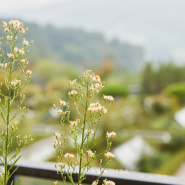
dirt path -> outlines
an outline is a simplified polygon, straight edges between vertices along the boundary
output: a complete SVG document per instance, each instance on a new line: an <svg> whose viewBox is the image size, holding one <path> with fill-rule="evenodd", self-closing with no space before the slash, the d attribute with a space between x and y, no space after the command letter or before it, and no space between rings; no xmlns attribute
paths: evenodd
<svg viewBox="0 0 185 185"><path fill-rule="evenodd" d="M183 163L178 170L175 175L175 176L180 177L185 177L185 163Z"/></svg>

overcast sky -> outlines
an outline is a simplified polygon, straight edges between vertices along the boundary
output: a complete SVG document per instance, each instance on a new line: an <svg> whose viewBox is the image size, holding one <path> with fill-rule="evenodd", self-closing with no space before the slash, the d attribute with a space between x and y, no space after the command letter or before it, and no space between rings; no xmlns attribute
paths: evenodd
<svg viewBox="0 0 185 185"><path fill-rule="evenodd" d="M2 8L1 11L10 11L11 9L15 9L14 10L18 8L32 8L39 7L43 6L43 4L47 5L52 4L58 2L62 2L69 1L71 0L0 0L1 8Z"/></svg>
<svg viewBox="0 0 185 185"><path fill-rule="evenodd" d="M134 44L140 44L144 46L146 57L149 58L158 60L163 59L169 60L170 58L182 56L182 60L185 61L185 35L184 37L185 29L185 0L0 0L0 19L20 19L24 21L34 22L41 25L53 24L54 26L61 27L69 27L78 28L89 31L96 31L104 34L108 38L117 38L121 40L130 42Z"/></svg>

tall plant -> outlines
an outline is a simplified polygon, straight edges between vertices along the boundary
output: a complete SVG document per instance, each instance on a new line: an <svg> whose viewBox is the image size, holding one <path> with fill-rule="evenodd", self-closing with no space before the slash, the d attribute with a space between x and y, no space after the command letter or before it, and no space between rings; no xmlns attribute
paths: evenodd
<svg viewBox="0 0 185 185"><path fill-rule="evenodd" d="M26 57L29 51L27 49L30 45L28 41L23 38L23 37L28 30L23 28L23 23L17 20L12 20L8 23L4 21L1 23L4 30L5 39L4 37L0 37L0 46L2 41L6 41L9 48L10 53L5 54L0 47L0 71L4 78L4 82L1 82L0 85L1 90L0 93L0 113L1 119L4 123L4 128L0 134L1 144L0 152L2 157L0 159L1 162L4 166L4 170L0 170L0 181L2 185L6 185L14 172L18 167L12 172L14 166L21 157L19 154L26 144L28 144L32 139L30 135L22 137L20 135L16 135L20 127L24 117L27 112L28 114L28 109L22 106L24 99L25 101L25 96L20 93L30 80L31 78L32 71L25 69L29 62ZM9 158L9 154L15 150L15 154ZM16 139L17 144L13 143ZM21 48L17 47L18 43ZM32 40L31 44L34 42ZM19 182L15 183L18 184Z"/></svg>
<svg viewBox="0 0 185 185"><path fill-rule="evenodd" d="M98 178L91 184L95 185L98 184L98 180L102 175L114 155L110 151L111 145L117 133L113 132L107 132L105 137L107 141L107 146L106 150L98 154L94 151L95 141L99 124L102 118L107 112L107 106L111 105L114 101L113 97L109 95L103 95L101 102L101 104L98 102L92 102L98 94L100 90L104 87L104 82L102 82L99 76L94 74L91 70L88 70L80 77L81 83L78 87L77 84L77 80L69 81L69 85L73 88L68 94L70 98L74 101L74 107L79 116L76 120L70 122L70 117L69 104L62 100L59 100L59 104L61 107L61 109L57 108L54 103L54 108L57 109L57 113L61 115L61 122L63 127L65 131L71 138L76 149L76 155L68 153L64 153L64 149L66 142L66 137L64 137L63 132L60 134L54 131L54 135L56 138L54 142L54 146L58 152L58 164L63 179L63 183L66 185L66 175L65 177L64 172L73 185L76 183L73 180L73 172L78 174L78 185L80 185L86 178L86 173L90 170L92 166L92 162L98 157L104 154L106 160L106 164L104 168L102 166L102 158L100 161L100 174ZM106 181L105 179L104 184L109 185L113 185L116 184L112 181ZM72 158L77 158L77 161L74 163L72 162ZM63 163L64 159L67 165L65 168L65 163ZM54 181L54 185L58 184Z"/></svg>

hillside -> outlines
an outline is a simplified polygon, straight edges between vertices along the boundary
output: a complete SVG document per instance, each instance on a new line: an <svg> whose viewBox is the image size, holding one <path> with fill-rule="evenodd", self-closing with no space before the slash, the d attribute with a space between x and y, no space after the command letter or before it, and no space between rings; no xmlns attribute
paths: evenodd
<svg viewBox="0 0 185 185"><path fill-rule="evenodd" d="M69 62L82 65L82 64L86 63L97 66L100 62L106 59L112 62L117 64L119 67L123 67L128 69L132 69L133 64L136 68L141 65L143 58L143 52L142 47L138 46L134 46L127 43L120 42L116 40L107 41L102 34L98 33L91 33L78 29L69 28L59 29L52 27L54 26L39 27L37 24L25 23L25 27L29 27L29 31L26 35L26 37L29 41L34 40L34 44L31 50L30 57L33 61L39 58L44 58L46 57L57 61L64 62ZM1 26L0 31L0 35L3 36L3 29Z"/></svg>

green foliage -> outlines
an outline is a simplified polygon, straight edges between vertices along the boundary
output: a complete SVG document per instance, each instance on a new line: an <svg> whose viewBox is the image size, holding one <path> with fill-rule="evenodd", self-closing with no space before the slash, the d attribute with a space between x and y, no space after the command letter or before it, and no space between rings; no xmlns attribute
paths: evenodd
<svg viewBox="0 0 185 185"><path fill-rule="evenodd" d="M185 67L179 67L172 63L162 64L156 69L153 67L151 63L147 63L142 74L142 87L143 93L148 94L160 93L162 90L163 89L172 83L185 81L185 75L184 70L185 72Z"/></svg>
<svg viewBox="0 0 185 185"><path fill-rule="evenodd" d="M150 96L145 99L145 105L147 102L148 98L149 98L151 105L150 105L153 111L157 114L162 114L169 111L171 107L171 103L170 98L169 98L162 94L157 94Z"/></svg>
<svg viewBox="0 0 185 185"><path fill-rule="evenodd" d="M25 99L25 95L22 95L22 91L31 79L31 75L32 71L29 70L25 71L26 66L27 68L28 62L26 56L28 53L27 47L30 46L28 41L23 38L25 31L28 31L23 28L23 24L16 20L15 21L11 20L8 24L3 21L2 26L4 30L5 39L2 37L0 37L0 46L2 41L6 41L9 48L10 53L5 54L5 52L0 49L0 68L1 76L3 75L4 79L1 81L0 86L4 91L0 91L0 116L2 120L4 126L2 131L0 135L0 139L2 144L0 150L0 154L2 157L0 160L4 166L4 170L0 169L0 182L2 185L6 185L11 177L18 167L15 168L13 172L11 170L21 157L19 154L26 145L32 140L31 135L23 137L17 134L21 126L21 124L26 114L29 110L25 107L23 107L23 103ZM21 49L17 48L17 44L21 41ZM11 158L9 157L11 152L15 150L15 152ZM8 164L12 165L8 168Z"/></svg>
<svg viewBox="0 0 185 185"><path fill-rule="evenodd" d="M164 89L164 93L168 96L173 96L177 97L180 103L184 103L185 101L185 82L182 82L178 83L174 83L168 86Z"/></svg>
<svg viewBox="0 0 185 185"><path fill-rule="evenodd" d="M101 94L110 95L110 94L114 96L115 97L122 96L124 97L128 95L129 94L129 90L125 87L120 85L114 84L110 85L108 85L103 88L101 92Z"/></svg>
<svg viewBox="0 0 185 185"><path fill-rule="evenodd" d="M184 147L185 143L185 139L184 130L180 129L182 130L177 133L174 130L171 132L170 133L172 137L170 143L163 143L159 145L158 145L157 149L161 152L158 152L151 156L143 156L138 165L138 170L143 172L147 172L161 174L170 175L174 175L175 171L176 173L177 171L181 165L185 160L184 158L185 154L185 150Z"/></svg>
<svg viewBox="0 0 185 185"><path fill-rule="evenodd" d="M163 163L166 157L165 155L165 158L162 156L158 154L156 154L152 156L142 156L141 160L139 161L138 168L137 170L143 172L151 172L160 167Z"/></svg>
<svg viewBox="0 0 185 185"><path fill-rule="evenodd" d="M47 59L40 59L38 63L37 61L32 67L34 71L33 82L37 83L38 84L42 84L42 85L46 83L51 80L53 80L53 81L57 78L65 77L72 78L76 78L80 75L79 74L82 69L78 68L71 64L62 64L55 61L54 61ZM62 79L61 82L62 84ZM61 88L62 90L62 87Z"/></svg>
<svg viewBox="0 0 185 185"><path fill-rule="evenodd" d="M153 173L168 175L174 175L175 171L176 173L177 171L181 165L185 160L184 155L185 157L185 149L183 149L179 151L175 154L170 157L172 158L167 161L166 162L165 164L153 171Z"/></svg>
<svg viewBox="0 0 185 185"><path fill-rule="evenodd" d="M183 131L179 131L178 133L171 132L173 133L171 133L173 137L172 138L170 143L168 144L162 144L160 147L161 150L164 151L171 151L176 152L182 149L183 146L185 146L185 133L183 129L181 130Z"/></svg>

